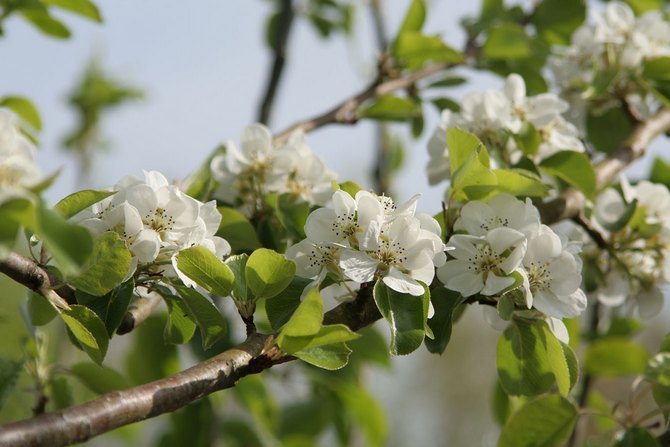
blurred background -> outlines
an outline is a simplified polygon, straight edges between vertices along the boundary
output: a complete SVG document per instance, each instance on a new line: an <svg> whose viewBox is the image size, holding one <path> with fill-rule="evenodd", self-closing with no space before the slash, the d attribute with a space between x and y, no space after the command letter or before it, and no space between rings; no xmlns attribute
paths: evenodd
<svg viewBox="0 0 670 447"><path fill-rule="evenodd" d="M196 169L217 145L230 139L237 141L243 128L257 119L260 102L272 61L272 54L265 42L266 21L275 8L275 2L261 0L180 2L161 0L119 0L98 2L104 23L100 25L66 14L73 36L68 40L48 39L17 17L4 22L4 36L0 42L0 93L28 96L40 110L43 122L37 159L45 174L62 168L62 174L45 195L53 203L77 189L109 187L125 174L141 175L142 169L162 171L169 179L180 180ZM423 445L496 445L497 431L489 405L494 384L496 331L484 322L478 309L472 307L457 324L450 344L443 356L434 356L421 349L409 357L394 358L390 369L374 368L367 372L367 383L387 411L390 446ZM378 52L369 2L355 1L351 35L338 34L324 40L307 20L296 20L289 38L286 67L271 116L270 128L277 133L295 122L319 114L364 88L375 74ZM354 126L328 126L308 134L308 144L339 177L371 188L375 154L376 124L363 121ZM123 93L129 99L100 117L95 150L82 158L76 143L66 151L64 141L76 134L79 119L69 100L93 60L109 78L128 88ZM398 201L421 192L420 211L438 213L445 186L429 187L423 171L428 160L425 143L439 120L437 110L425 107L425 132L414 141L404 125L393 131L406 145L404 162L391 187ZM453 48L462 48L465 39L458 20L479 12L479 2L436 0L430 3L426 33L440 33ZM20 287L7 285L4 279L0 285L7 300L0 309L4 330L28 333L17 306L26 300ZM487 73L457 70L471 82L450 89L449 95L458 101L468 91L501 87L502 80ZM382 12L390 37L395 33L409 4L408 0L382 0ZM128 345L122 336L113 340L109 366ZM140 425L148 437L170 419L163 415L156 423ZM0 340L0 353L11 357L20 352L21 348ZM0 413L2 422L16 417L11 399ZM91 445L115 445L118 435L110 434L93 441ZM633 165L632 177L647 173L648 161Z"/></svg>

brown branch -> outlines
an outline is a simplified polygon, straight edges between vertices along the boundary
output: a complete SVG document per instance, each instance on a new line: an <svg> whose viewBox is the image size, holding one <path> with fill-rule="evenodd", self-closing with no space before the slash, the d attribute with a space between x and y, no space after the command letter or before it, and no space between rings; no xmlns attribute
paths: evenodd
<svg viewBox="0 0 670 447"><path fill-rule="evenodd" d="M670 110L663 108L650 118L637 125L631 134L618 149L594 166L596 177L596 190L600 190L608 186L616 177L620 173L634 161L642 157L650 143L658 136L670 130ZM558 197L541 205L540 210L543 222L549 224L578 216L585 204L585 196L580 192L572 188L565 191Z"/></svg>
<svg viewBox="0 0 670 447"><path fill-rule="evenodd" d="M273 45L274 59L259 111L258 120L260 123L267 124L269 120L272 108L279 84L283 73L286 60L288 38L294 18L294 12L292 0L281 0L281 6L278 17L278 21L275 35L273 37Z"/></svg>
<svg viewBox="0 0 670 447"><path fill-rule="evenodd" d="M0 445L6 447L47 445L54 447L79 443L119 427L174 411L214 392L234 386L239 379L247 375L261 372L275 365L296 359L282 354L276 346L274 336L256 333L248 337L246 341L236 347L174 375L144 385L105 394L91 401L56 412L0 426ZM372 287L363 287L355 301L342 304L325 314L324 324L343 323L355 331L371 324L381 318L372 298Z"/></svg>
<svg viewBox="0 0 670 447"><path fill-rule="evenodd" d="M60 308L68 308L70 304L76 303L74 296L74 291L70 288L59 283L58 279L48 270L33 260L24 256L11 252L4 258L0 260L0 273L3 273L12 279L48 299L51 303Z"/></svg>
<svg viewBox="0 0 670 447"><path fill-rule="evenodd" d="M355 124L358 120L356 112L360 105L367 100L403 89L408 88L418 81L457 65L448 63L432 63L417 71L411 72L383 82L380 78L374 80L368 87L359 93L345 100L330 110L320 115L294 124L287 129L277 134L274 139L278 144L286 141L291 133L297 130L308 132L329 124Z"/></svg>
<svg viewBox="0 0 670 447"><path fill-rule="evenodd" d="M116 331L117 335L123 335L130 332L143 322L151 315L153 311L162 300L162 297L156 293L152 293L135 301L128 309Z"/></svg>

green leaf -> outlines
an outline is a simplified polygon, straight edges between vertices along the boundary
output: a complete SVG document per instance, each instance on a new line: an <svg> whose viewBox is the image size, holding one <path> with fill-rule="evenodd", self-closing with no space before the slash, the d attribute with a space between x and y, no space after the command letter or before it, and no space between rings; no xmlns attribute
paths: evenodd
<svg viewBox="0 0 670 447"><path fill-rule="evenodd" d="M213 302L193 289L183 286L175 286L175 288L190 311L198 326L202 337L202 345L204 350L206 350L225 336L226 332L227 322Z"/></svg>
<svg viewBox="0 0 670 447"><path fill-rule="evenodd" d="M289 320L284 326L281 331L278 338L278 344L283 350L283 342L286 337L302 337L315 336L320 330L322 326L323 314L323 304L318 290L315 286L307 292L304 298Z"/></svg>
<svg viewBox="0 0 670 447"><path fill-rule="evenodd" d="M218 209L222 216L221 223L216 235L224 238L230 243L233 250L237 252L256 249L262 247L257 235L256 230L247 218L238 211L232 208L220 207Z"/></svg>
<svg viewBox="0 0 670 447"><path fill-rule="evenodd" d="M163 296L168 308L168 317L164 331L164 339L165 343L174 344L183 344L189 341L195 333L196 323L191 313L190 309L183 300L176 296L165 294Z"/></svg>
<svg viewBox="0 0 670 447"><path fill-rule="evenodd" d="M480 200L485 198L495 191L498 185L498 179L496 174L489 167L489 160L487 151L484 147L480 147L475 151L471 153L468 159L452 176L452 181L449 194L454 199L458 201L463 202L470 200Z"/></svg>
<svg viewBox="0 0 670 447"><path fill-rule="evenodd" d="M338 344L333 344L304 349L294 354L297 357L306 362L323 369L330 370L335 370L343 368L347 363L351 351L345 343L336 343Z"/></svg>
<svg viewBox="0 0 670 447"><path fill-rule="evenodd" d="M134 279L131 279L123 283L106 295L107 301L104 316L104 320L110 339L119 327L125 315L134 292L135 286Z"/></svg>
<svg viewBox="0 0 670 447"><path fill-rule="evenodd" d="M431 88L440 88L451 87L461 85L467 82L466 78L455 76L448 76L436 81L431 83L426 87Z"/></svg>
<svg viewBox="0 0 670 447"><path fill-rule="evenodd" d="M407 31L399 35L394 45L394 54L401 64L409 68L414 69L421 68L425 63L430 61L435 62L458 63L463 62L463 56L457 51L447 46L439 36L428 36L424 35L419 32L411 32Z"/></svg>
<svg viewBox="0 0 670 447"><path fill-rule="evenodd" d="M32 25L45 34L57 38L69 38L71 34L68 28L63 23L49 15L48 10L43 7L41 8L37 8L21 9L20 12Z"/></svg>
<svg viewBox="0 0 670 447"><path fill-rule="evenodd" d="M567 389L572 389L576 384L578 380L579 376L579 363L575 354L572 348L567 344L560 342L568 369L569 375L569 388Z"/></svg>
<svg viewBox="0 0 670 447"><path fill-rule="evenodd" d="M112 231L108 231L99 236L95 242L95 250L85 269L81 274L69 279L69 283L76 288L92 295L101 296L106 294L122 283L125 277L127 276L132 264L132 255L127 248L124 240L120 238L118 234Z"/></svg>
<svg viewBox="0 0 670 447"><path fill-rule="evenodd" d="M663 386L670 387L670 352L661 352L652 357L649 361L645 373L645 375L648 380L659 384Z"/></svg>
<svg viewBox="0 0 670 447"><path fill-rule="evenodd" d="M542 138L539 132L533 124L528 122L524 124L519 133L513 135L514 140L523 153L530 156L537 154L540 145L542 141Z"/></svg>
<svg viewBox="0 0 670 447"><path fill-rule="evenodd" d="M385 413L383 409L373 396L362 387L354 384L347 383L343 383L338 385L336 389L337 395L342 402L347 411L355 422L362 430L365 435L367 446L385 446L388 435L388 428Z"/></svg>
<svg viewBox="0 0 670 447"><path fill-rule="evenodd" d="M106 354L108 346L108 334L104 324L97 314L87 307L80 305L72 305L69 310L62 310L61 317L82 348L96 363L101 364Z"/></svg>
<svg viewBox="0 0 670 447"><path fill-rule="evenodd" d="M118 372L112 368L100 366L93 363L78 363L70 367L70 373L77 378L88 388L92 391L98 394L104 394L113 391L127 389L129 385L126 379Z"/></svg>
<svg viewBox="0 0 670 447"><path fill-rule="evenodd" d="M420 103L412 99L390 95L383 95L376 98L370 103L362 107L357 111L357 115L361 118L365 118L383 121L396 121L401 122L410 120L417 117L421 114L421 107Z"/></svg>
<svg viewBox="0 0 670 447"><path fill-rule="evenodd" d="M74 403L72 388L67 378L61 376L59 377L52 377L49 382L50 394L50 399L55 409L58 410L72 406Z"/></svg>
<svg viewBox="0 0 670 447"><path fill-rule="evenodd" d="M460 105L455 101L449 98L445 97L436 98L431 100L431 102L437 109L437 110L441 112L446 109L450 110L454 112L460 112Z"/></svg>
<svg viewBox="0 0 670 447"><path fill-rule="evenodd" d="M53 320L58 314L57 310L54 307L45 297L39 294L31 292L28 301L28 312L30 319L30 323L34 326L41 326L46 324Z"/></svg>
<svg viewBox="0 0 670 447"><path fill-rule="evenodd" d="M351 331L347 326L340 324L322 326L316 334L304 336L291 336L282 331L278 340L278 344L283 351L288 354L298 354L303 351L318 347L342 343L356 339L361 336Z"/></svg>
<svg viewBox="0 0 670 447"><path fill-rule="evenodd" d="M584 22L586 15L586 5L584 0L544 0L537 4L531 17L531 21L536 27L541 35L545 37L551 44L562 44L566 45L570 43L570 39L574 31Z"/></svg>
<svg viewBox="0 0 670 447"><path fill-rule="evenodd" d="M237 400L250 412L253 417L254 422L260 422L263 428L271 430L275 430L277 425L279 413L277 404L272 393L269 392L265 384L266 382L258 375L250 375L241 379L232 389Z"/></svg>
<svg viewBox="0 0 670 447"><path fill-rule="evenodd" d="M276 211L281 224L294 236L301 239L305 238L304 228L307 218L310 213L310 207L309 203L290 193L285 193L278 196Z"/></svg>
<svg viewBox="0 0 670 447"><path fill-rule="evenodd" d="M573 151L568 150L558 152L544 160L540 164L540 169L551 175L555 175L580 191L588 198L593 199L596 191L596 176L590 159L586 154Z"/></svg>
<svg viewBox="0 0 670 447"><path fill-rule="evenodd" d="M641 346L624 337L609 337L593 341L588 347L585 355L584 366L588 373L600 377L619 377L644 373L649 356L648 352Z"/></svg>
<svg viewBox="0 0 670 447"><path fill-rule="evenodd" d="M668 163L664 160L658 157L654 159L649 177L649 181L655 183L659 183L663 184L670 189L670 163Z"/></svg>
<svg viewBox="0 0 670 447"><path fill-rule="evenodd" d="M164 336L165 318L161 316L151 316L133 330L132 347L125 359L126 376L132 385L139 385L170 376L180 370L180 364L177 354L177 349L175 345L164 343Z"/></svg>
<svg viewBox="0 0 670 447"><path fill-rule="evenodd" d="M416 32L421 30L425 21L426 15L426 6L424 0L412 0L398 33L399 36L405 32L412 31Z"/></svg>
<svg viewBox="0 0 670 447"><path fill-rule="evenodd" d="M537 177L529 171L522 169L498 169L493 171L498 181L497 190L501 192L505 192L517 196L543 197L547 195L550 188L546 185Z"/></svg>
<svg viewBox="0 0 670 447"><path fill-rule="evenodd" d="M515 308L514 302L509 295L502 295L498 301L497 306L497 311L500 318L508 322L512 318Z"/></svg>
<svg viewBox="0 0 670 447"><path fill-rule="evenodd" d="M115 191L89 190L82 190L69 195L58 202L54 207L64 218L69 218L75 215L81 211L102 200L116 193Z"/></svg>
<svg viewBox="0 0 670 447"><path fill-rule="evenodd" d="M177 257L177 265L180 271L209 292L220 297L225 297L229 295L232 289L235 278L230 268L208 249L202 246L195 246L178 252Z"/></svg>
<svg viewBox="0 0 670 447"><path fill-rule="evenodd" d="M361 186L354 182L350 181L346 181L338 185L339 189L340 189L348 193L352 198L355 197L356 193L362 189Z"/></svg>
<svg viewBox="0 0 670 447"><path fill-rule="evenodd" d="M476 151L484 147L483 143L474 135L458 128L452 128L447 130L446 137L451 172L452 176L469 160Z"/></svg>
<svg viewBox="0 0 670 447"><path fill-rule="evenodd" d="M296 266L295 262L287 259L281 254L269 249L262 248L254 251L247 261L245 268L245 275L247 282L247 286L256 298L271 298L277 295L289 285L295 276Z"/></svg>
<svg viewBox="0 0 670 447"><path fill-rule="evenodd" d="M613 445L613 447L660 447L661 445L647 429L643 427L631 427L624 432L623 435L619 437Z"/></svg>
<svg viewBox="0 0 670 447"><path fill-rule="evenodd" d="M446 348L450 340L452 330L454 310L466 300L461 294L444 288L438 288L431 291L431 300L435 312L432 318L428 320L427 324L433 332L434 338L425 338L424 342L429 352L442 354Z"/></svg>
<svg viewBox="0 0 670 447"><path fill-rule="evenodd" d="M0 258L2 258L12 250L16 241L18 231L22 226L26 228L35 228L36 224L35 211L33 203L26 199L18 198L16 199L9 199L0 204Z"/></svg>
<svg viewBox="0 0 670 447"><path fill-rule="evenodd" d="M375 285L373 294L375 302L382 315L390 323L391 335L391 341L390 352L395 355L406 355L417 349L423 343L426 327L426 315L424 311L424 302L429 299L428 291L422 296L415 296L407 294L402 294L387 287L380 279Z"/></svg>
<svg viewBox="0 0 670 447"><path fill-rule="evenodd" d="M231 256L225 260L225 264L229 267L234 276L232 295L236 301L245 301L253 299L253 297L248 291L246 282L245 269L249 257L246 253L241 255L237 255Z"/></svg>
<svg viewBox="0 0 670 447"><path fill-rule="evenodd" d="M631 203L627 204L622 215L618 219L613 222L608 222L596 215L596 218L599 224L603 226L607 230L613 232L621 230L629 224L633 218L638 212L637 203L638 205L637 199L634 199Z"/></svg>
<svg viewBox="0 0 670 447"><path fill-rule="evenodd" d="M2 409L4 403L10 394L12 393L16 386L19 377L23 369L23 363L10 360L0 356L0 409Z"/></svg>
<svg viewBox="0 0 670 447"><path fill-rule="evenodd" d="M93 251L94 245L93 239L89 231L84 227L67 222L60 214L43 206L38 209L39 227L35 229L35 233L43 240L49 253L54 257L62 271L67 275L75 274L79 273L87 261Z"/></svg>
<svg viewBox="0 0 670 447"><path fill-rule="evenodd" d="M496 359L498 373L501 384L508 394L534 396L549 390L554 383L558 381L560 389L565 395L570 383L570 375L564 352L559 343L544 321L530 321L515 319L498 340Z"/></svg>
<svg viewBox="0 0 670 447"><path fill-rule="evenodd" d="M295 311L301 303L300 298L303 291L312 281L304 278L295 277L286 289L270 300L266 301L265 306L266 312L271 326L274 331L278 331L283 326L287 323Z"/></svg>
<svg viewBox="0 0 670 447"><path fill-rule="evenodd" d="M26 123L33 129L37 131L41 130L42 126L42 123L39 112L32 102L24 97L14 96L5 96L0 101L0 107L5 107L12 110L15 113Z"/></svg>
<svg viewBox="0 0 670 447"><path fill-rule="evenodd" d="M102 18L96 5L89 0L41 0L44 4L57 7L79 15L83 17L99 23L102 23Z"/></svg>
<svg viewBox="0 0 670 447"><path fill-rule="evenodd" d="M666 56L650 59L649 59L644 62L643 71L642 75L646 78L651 80L666 81L670 80L670 57Z"/></svg>
<svg viewBox="0 0 670 447"><path fill-rule="evenodd" d="M633 126L628 116L622 107L613 107L603 113L597 114L592 112L587 115L586 124L586 130L588 139L598 151L610 153L617 149L632 132Z"/></svg>
<svg viewBox="0 0 670 447"><path fill-rule="evenodd" d="M536 399L527 403L514 414L510 418L503 428L498 443L498 447L559 447L568 439L577 421L578 413L574 405L564 397L556 395L548 395Z"/></svg>
<svg viewBox="0 0 670 447"><path fill-rule="evenodd" d="M502 23L491 28L482 49L482 54L487 58L497 60L507 60L522 59L531 56L531 41L525 30L521 25L514 23Z"/></svg>

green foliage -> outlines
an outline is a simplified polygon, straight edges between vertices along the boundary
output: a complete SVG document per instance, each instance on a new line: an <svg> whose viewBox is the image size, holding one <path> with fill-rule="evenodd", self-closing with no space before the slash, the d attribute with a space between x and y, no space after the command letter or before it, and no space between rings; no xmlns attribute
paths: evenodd
<svg viewBox="0 0 670 447"><path fill-rule="evenodd" d="M131 349L125 360L125 369L126 375L131 385L139 385L163 378L175 373L179 370L179 365L176 346L164 343L164 330L165 322L164 318L157 316L151 316L133 331L134 336Z"/></svg>
<svg viewBox="0 0 670 447"><path fill-rule="evenodd" d="M574 405L564 397L555 395L549 395L538 398L527 403L510 417L503 428L497 447L532 447L536 446L553 447L561 446L567 440L577 421L578 413Z"/></svg>
<svg viewBox="0 0 670 447"><path fill-rule="evenodd" d="M416 118L421 115L421 107L420 103L411 98L407 98L390 95L382 95L365 104L357 111L357 115L361 118L366 118L381 121L393 121L404 122Z"/></svg>
<svg viewBox="0 0 670 447"><path fill-rule="evenodd" d="M601 113L590 112L587 117L586 122L586 130L589 141L598 151L610 153L617 149L630 134L633 128L633 125L623 109L620 107L613 107Z"/></svg>
<svg viewBox="0 0 670 447"><path fill-rule="evenodd" d="M303 291L311 282L311 280L298 277L294 277L289 285L281 292L272 299L266 302L265 307L271 328L276 331L286 324L300 304L300 297Z"/></svg>
<svg viewBox="0 0 670 447"><path fill-rule="evenodd" d="M15 96L6 96L0 99L0 107L4 107L13 111L28 127L22 125L22 130L30 136L33 136L35 132L42 130L42 121L38 110L32 102L25 97Z"/></svg>
<svg viewBox="0 0 670 447"><path fill-rule="evenodd" d="M227 322L216 306L212 301L195 290L191 288L183 286L175 286L175 288L193 317L197 324L202 338L202 347L206 350L220 340L226 335L227 327Z"/></svg>
<svg viewBox="0 0 670 447"><path fill-rule="evenodd" d="M439 36L428 36L424 35L419 32L406 31L398 35L394 45L394 54L398 61L401 65L411 69L416 69L420 68L428 62L459 63L463 61L463 56L457 51L447 46Z"/></svg>
<svg viewBox="0 0 670 447"><path fill-rule="evenodd" d="M668 163L664 160L658 157L654 159L649 177L649 181L656 183L660 183L665 185L666 187L670 188L670 163Z"/></svg>
<svg viewBox="0 0 670 447"><path fill-rule="evenodd" d="M531 38L526 33L522 26L514 23L502 23L495 26L490 29L486 40L482 48L482 52L485 57L495 60L505 60L526 58L531 55Z"/></svg>
<svg viewBox="0 0 670 447"><path fill-rule="evenodd" d="M80 305L72 305L69 310L62 310L61 317L81 347L95 363L101 364L106 354L108 346L108 334L104 324L97 314L87 307Z"/></svg>
<svg viewBox="0 0 670 447"><path fill-rule="evenodd" d="M585 354L584 363L584 367L589 374L600 377L619 377L644 373L647 366L647 362L649 358L649 354L643 347L632 341L624 337L608 337L602 339L596 340L589 345Z"/></svg>
<svg viewBox="0 0 670 447"><path fill-rule="evenodd" d="M188 342L194 335L196 327L196 323L189 308L183 300L176 296L169 294L162 294L168 308L168 317L164 331L164 339L165 343L174 344L183 344Z"/></svg>
<svg viewBox="0 0 670 447"><path fill-rule="evenodd" d="M28 301L28 312L30 319L30 323L34 326L41 326L47 324L55 318L58 314L58 313L54 306L43 296L34 292L30 294Z"/></svg>
<svg viewBox="0 0 670 447"><path fill-rule="evenodd" d="M261 247L261 243L259 242L256 230L246 217L238 211L233 208L225 207L219 207L218 210L222 216L221 223L216 235L224 238L230 243L234 252L238 252L250 250L254 250Z"/></svg>
<svg viewBox="0 0 670 447"><path fill-rule="evenodd" d="M275 209L276 215L283 227L287 230L289 234L296 238L301 239L305 237L304 231L304 227L308 216L311 211L308 203L290 193L286 193L278 195Z"/></svg>
<svg viewBox="0 0 670 447"><path fill-rule="evenodd" d="M432 290L430 298L434 308L434 316L426 322L434 334L434 338L425 338L424 342L429 352L442 354L446 348L450 340L452 329L455 309L459 307L465 299L458 293L445 288L437 288Z"/></svg>
<svg viewBox="0 0 670 447"><path fill-rule="evenodd" d="M430 297L430 293L427 288L422 296L403 294L389 288L379 279L374 286L374 300L382 315L390 325L391 333L391 341L390 350L393 355L406 355L416 350L422 343L428 327L427 322L427 317Z"/></svg>
<svg viewBox="0 0 670 447"><path fill-rule="evenodd" d="M13 391L17 383L20 374L23 369L23 363L14 361L4 358L4 356L0 356L0 411L7 398Z"/></svg>
<svg viewBox="0 0 670 447"><path fill-rule="evenodd" d="M619 437L613 445L613 447L660 447L661 445L647 429L642 427L631 427L624 432L622 436Z"/></svg>
<svg viewBox="0 0 670 447"><path fill-rule="evenodd" d="M572 34L584 21L586 17L586 2L583 0L543 0L536 5L532 15L531 20L537 29L539 34L552 44L569 44Z"/></svg>
<svg viewBox="0 0 670 447"><path fill-rule="evenodd" d="M96 5L89 0L41 0L45 5L59 8L73 13L96 22L101 23L102 21L102 17Z"/></svg>
<svg viewBox="0 0 670 447"><path fill-rule="evenodd" d="M86 264L94 248L94 241L89 231L85 228L68 222L56 212L42 205L37 211L37 217L38 227L25 226L34 231L44 243L48 251L53 257L62 271L66 274L78 274Z"/></svg>
<svg viewBox="0 0 670 447"><path fill-rule="evenodd" d="M401 35L406 32L417 32L421 30L425 21L426 17L427 8L424 0L412 0L397 34Z"/></svg>
<svg viewBox="0 0 670 447"><path fill-rule="evenodd" d="M244 271L245 271L246 285L256 298L271 298L277 295L289 285L293 279L296 269L295 262L288 260L282 255L271 250L267 249L258 249L252 253L246 263Z"/></svg>
<svg viewBox="0 0 670 447"><path fill-rule="evenodd" d="M541 170L549 174L557 177L584 193L587 198L593 199L596 191L596 178L594 170L590 160L584 153L567 150L561 151L543 160L540 164Z"/></svg>
<svg viewBox="0 0 670 447"><path fill-rule="evenodd" d="M54 208L65 218L69 218L86 209L92 205L116 193L112 191L104 191L90 190L82 190L71 194L59 201Z"/></svg>
<svg viewBox="0 0 670 447"><path fill-rule="evenodd" d="M553 334L545 322L540 320L527 321L515 318L500 338L498 342L496 360L499 378L502 386L508 394L533 396L546 392L556 383L561 394L566 395L574 381L570 377L575 375L571 374L562 345Z"/></svg>
<svg viewBox="0 0 670 447"><path fill-rule="evenodd" d="M128 388L128 384L126 380L120 373L113 369L108 367L104 367L93 363L78 363L73 365L69 368L69 372L78 379L88 388L92 391L98 394L104 394L109 392Z"/></svg>
<svg viewBox="0 0 670 447"><path fill-rule="evenodd" d="M122 321L131 300L133 296L135 284L133 278L116 287L103 296L97 296L88 294L80 290L76 291L77 302L93 310L100 318L104 323L110 338L116 332Z"/></svg>
<svg viewBox="0 0 670 447"><path fill-rule="evenodd" d="M225 297L229 295L233 287L233 283L235 279L233 273L228 266L209 250L203 246L195 246L180 251L177 255L177 266L181 272L187 276L197 284L211 293L220 297Z"/></svg>
<svg viewBox="0 0 670 447"><path fill-rule="evenodd" d="M129 271L132 263L132 255L126 247L126 243L117 233L109 231L102 234L95 241L95 248L93 253L82 273L69 279L69 283L78 289L92 295L103 296L122 283Z"/></svg>

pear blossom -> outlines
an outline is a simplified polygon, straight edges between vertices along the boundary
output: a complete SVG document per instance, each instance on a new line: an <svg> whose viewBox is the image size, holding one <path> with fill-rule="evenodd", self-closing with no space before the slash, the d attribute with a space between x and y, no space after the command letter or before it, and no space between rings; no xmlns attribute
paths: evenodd
<svg viewBox="0 0 670 447"><path fill-rule="evenodd" d="M529 199L523 202L508 194L503 193L495 196L487 203L480 201L472 201L465 204L460 211L460 216L454 225L454 231L462 231L475 236L484 236L494 228L507 227L517 230L528 236L538 231L540 224L539 212Z"/></svg>
<svg viewBox="0 0 670 447"><path fill-rule="evenodd" d="M293 133L284 145L276 145L268 128L261 124L252 124L242 131L239 148L234 142L228 141L225 154L214 157L211 163L212 174L219 184L214 196L237 207L249 217L264 207L264 198L270 193L288 194L314 205L324 205L330 197L332 181L337 177L334 172L326 168L322 161L317 157L305 142L304 134L300 131Z"/></svg>
<svg viewBox="0 0 670 447"><path fill-rule="evenodd" d="M528 240L527 250L522 262L523 267L520 271L523 277L524 296L528 307L532 306L549 316L557 318L569 318L576 317L584 311L587 303L585 293L580 289L581 279L582 261L576 253L568 247L567 242L562 240L553 230L546 225L542 225L537 233Z"/></svg>
<svg viewBox="0 0 670 447"><path fill-rule="evenodd" d="M36 185L42 178L40 171L33 159L34 145L23 135L18 127L15 116L8 111L0 109L0 201L10 196L25 194L30 187Z"/></svg>
<svg viewBox="0 0 670 447"><path fill-rule="evenodd" d="M376 195L366 191L360 191L353 197L340 189L332 195L332 207L320 208L308 215L305 228L307 238L288 248L286 254L287 258L296 260L297 274L302 277L313 278L315 283L320 283L329 272L334 275L341 291L344 284L369 282L379 278L389 287L399 292L422 296L424 289L419 281L429 285L434 276L436 267L446 260L444 243L440 240L440 225L430 216L416 213L417 195L398 207L390 197Z"/></svg>
<svg viewBox="0 0 670 447"><path fill-rule="evenodd" d="M516 163L524 154L512 136L519 134L531 125L537 130L540 141L536 154L525 154L536 161L540 161L562 150L584 151L584 145L578 137L578 129L561 115L569 110L568 103L551 93L545 93L533 96L527 96L525 83L522 77L517 74L510 74L506 79L504 87L500 90L490 90L470 93L464 97L461 111L457 113L450 111L443 112L441 121L428 142L429 162L426 168L430 185L449 179L450 173L446 133L448 129L459 128L474 134L491 150L497 150L500 159L508 163Z"/></svg>
<svg viewBox="0 0 670 447"><path fill-rule="evenodd" d="M199 245L205 247L220 258L228 255L231 249L229 243L215 234L219 227L221 216L216 207L216 201L203 203L185 194L174 185L170 185L165 177L157 171L145 171L143 180L133 176L123 177L112 190L115 194L93 205L90 209L79 214L74 218L97 234L107 231L114 231L125 241L128 248L133 255L133 271L140 265L158 265L165 275L175 274L183 278L187 286L190 282L176 267L176 255L180 250Z"/></svg>

